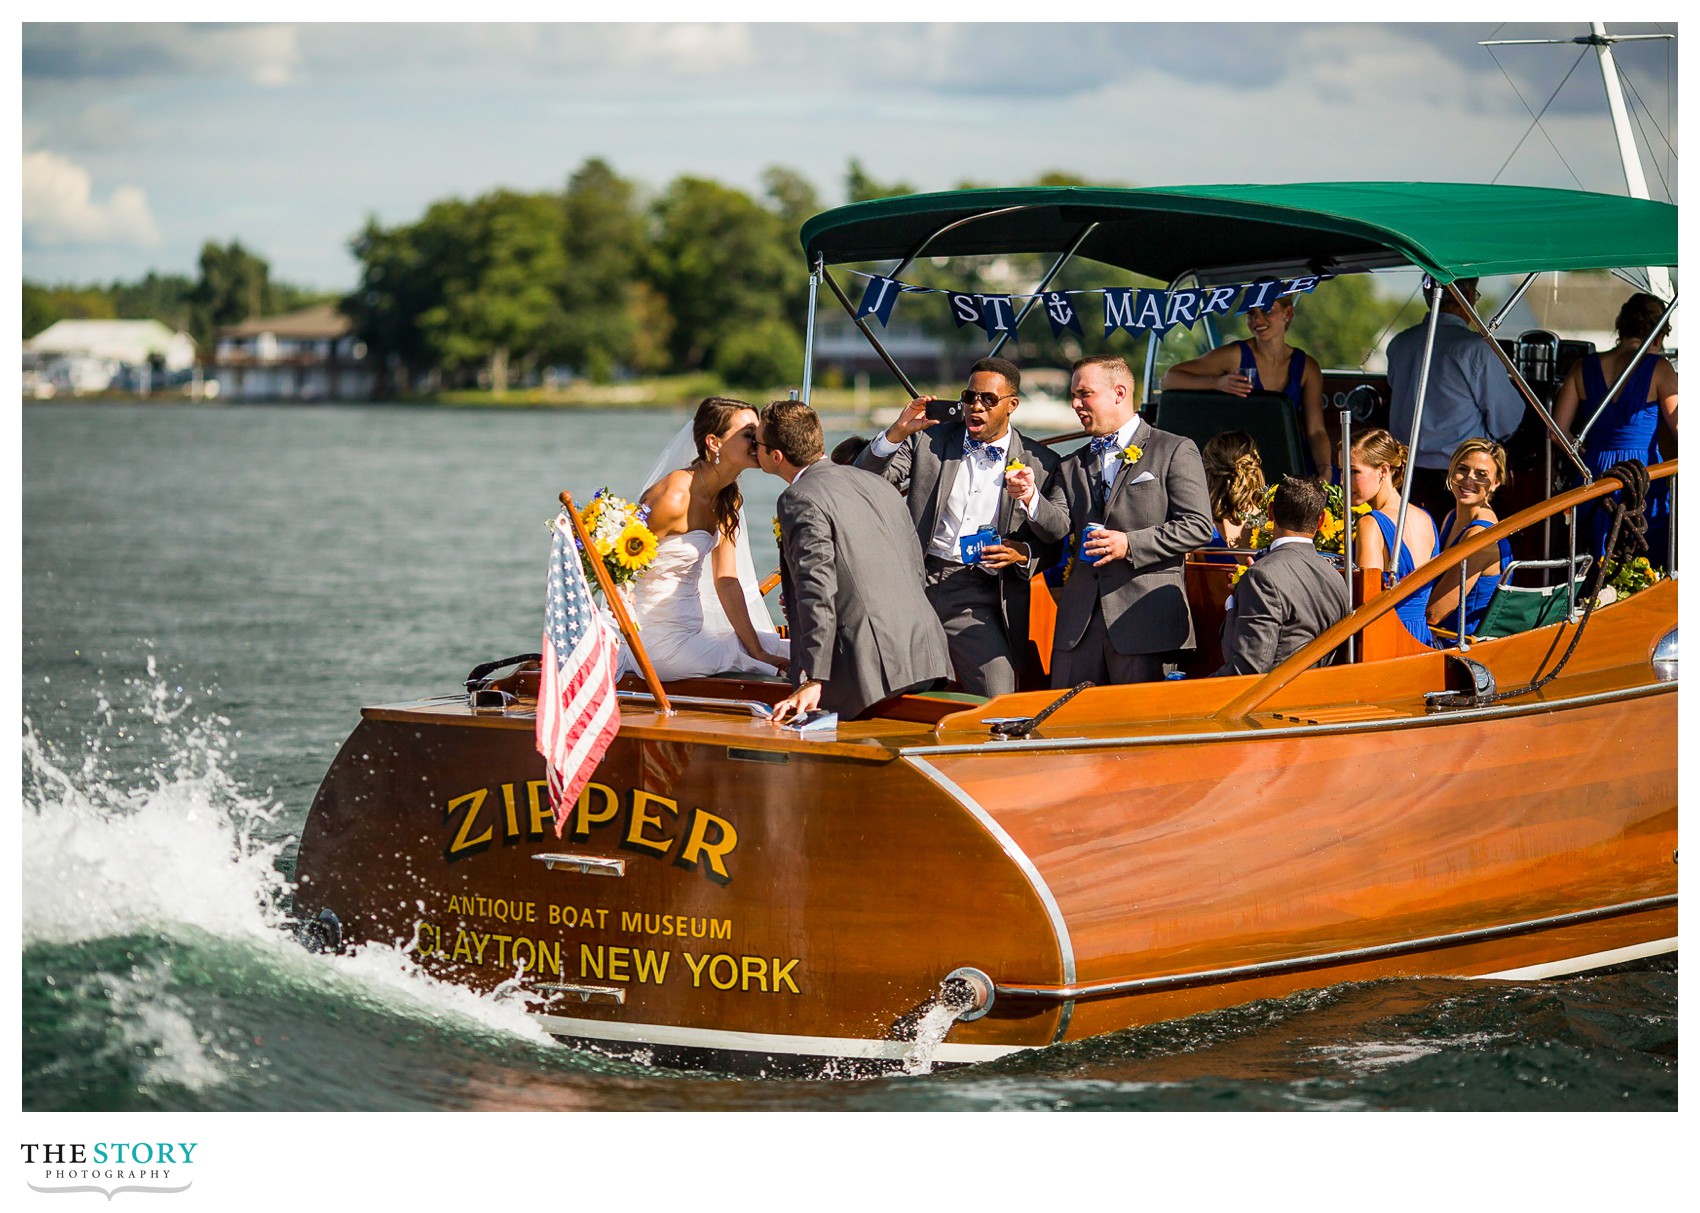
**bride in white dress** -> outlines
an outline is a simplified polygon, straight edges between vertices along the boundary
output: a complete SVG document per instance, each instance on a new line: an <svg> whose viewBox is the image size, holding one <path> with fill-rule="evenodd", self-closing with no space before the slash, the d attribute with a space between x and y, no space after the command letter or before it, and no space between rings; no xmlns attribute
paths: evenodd
<svg viewBox="0 0 1700 1213"><path fill-rule="evenodd" d="M723 673L776 677L788 666L789 643L777 635L761 597L748 544L737 477L745 470L757 467L758 412L744 402L710 396L699 405L695 417L664 450L639 501L650 508L647 524L658 540L656 558L636 582L632 605L641 641L659 677L665 681ZM638 669L629 650L621 643L621 674Z"/></svg>

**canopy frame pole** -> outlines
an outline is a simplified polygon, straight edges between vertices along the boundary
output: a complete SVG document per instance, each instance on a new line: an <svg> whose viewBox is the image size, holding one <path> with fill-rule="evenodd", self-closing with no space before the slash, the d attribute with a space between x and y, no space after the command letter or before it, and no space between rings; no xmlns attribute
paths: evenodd
<svg viewBox="0 0 1700 1213"><path fill-rule="evenodd" d="M1000 334L987 356L995 357L1018 329L1020 324L1038 303L1041 295L1046 291L1065 265L1070 262L1084 242L1098 226L1098 221L1091 221L1081 232L1044 275L1016 316L1009 331Z"/></svg>
<svg viewBox="0 0 1700 1213"><path fill-rule="evenodd" d="M592 568L605 599L644 676L660 712L666 716L674 713L661 682L638 635L638 629L628 613L624 601L617 592L602 560L595 555L596 551L577 511L570 491L563 490L559 497L583 551L589 555L587 562ZM599 621L593 626L601 626Z"/></svg>
<svg viewBox="0 0 1700 1213"><path fill-rule="evenodd" d="M1014 205L964 217L944 225L922 238L890 273L889 277L895 278L907 270L926 250L939 237L955 229L980 220L1034 208L1027 205Z"/></svg>
<svg viewBox="0 0 1700 1213"><path fill-rule="evenodd" d="M1344 517L1342 539L1343 572L1346 579L1348 599L1348 617L1356 610L1354 569L1355 565L1355 523L1353 511L1353 486L1350 471L1350 459L1352 424L1352 409L1344 408L1339 411L1342 453L1341 484ZM1357 648L1355 635L1347 639L1345 658L1346 663L1355 663Z"/></svg>
<svg viewBox="0 0 1700 1213"><path fill-rule="evenodd" d="M801 395L803 402L807 403L811 400L816 329L816 316L820 276L823 271L823 261L819 258L810 270L808 291L803 374Z"/></svg>
<svg viewBox="0 0 1700 1213"><path fill-rule="evenodd" d="M1527 274L1511 295L1496 312L1489 323L1488 332L1496 332L1511 311L1527 292L1539 276L1539 271Z"/></svg>
<svg viewBox="0 0 1700 1213"><path fill-rule="evenodd" d="M819 270L821 277L840 304L886 366L897 378L912 400L921 394L894 359L886 350L867 322L866 317L857 316L855 308L823 263Z"/></svg>
<svg viewBox="0 0 1700 1213"><path fill-rule="evenodd" d="M1403 550L1403 538L1409 504L1414 484L1415 462L1439 319L1441 294L1445 288L1439 281L1433 281L1429 298L1429 311L1407 452L1407 465L1396 519L1394 541L1383 572L1383 585L1390 585L1396 576L1399 552ZM1349 469L1351 460L1351 450L1343 452L1344 461ZM1454 290L1454 297L1462 301L1462 294Z"/></svg>

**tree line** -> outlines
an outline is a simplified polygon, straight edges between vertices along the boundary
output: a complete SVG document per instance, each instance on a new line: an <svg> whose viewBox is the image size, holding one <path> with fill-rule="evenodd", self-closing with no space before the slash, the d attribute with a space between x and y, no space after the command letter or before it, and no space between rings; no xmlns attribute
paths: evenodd
<svg viewBox="0 0 1700 1213"><path fill-rule="evenodd" d="M271 280L268 262L236 241L223 245L211 241L203 245L196 276L150 272L137 282L114 281L109 285L44 285L25 280L22 285L22 335L25 341L61 319L155 319L175 330L189 333L202 351L210 351L218 329L253 316L275 314L341 298L336 295Z"/></svg>
<svg viewBox="0 0 1700 1213"><path fill-rule="evenodd" d="M267 262L238 243L204 245L196 277L151 273L138 283L78 288L24 284L24 337L63 317L150 317L189 332L207 353L219 327L332 299L348 314L379 370L378 396L406 395L429 383L450 387L484 383L499 391L557 365L593 380L708 371L730 386L763 387L797 381L802 363L808 284L797 235L804 220L825 208L811 182L782 165L767 168L754 195L710 179L684 174L651 197L600 157L579 165L559 191L493 190L477 197L436 200L414 221L387 226L370 216L348 244L359 266L358 285L346 296L327 296L271 279ZM1356 365L1387 321L1389 307L1362 278L1328 282L1300 305L1293 337L1326 365ZM1035 255L953 260L937 284L926 281L932 267L919 265L905 277L920 284L1002 292L1027 290L1042 276L1046 260ZM984 350L983 332L956 328L943 306L903 308L902 321L946 342L957 361ZM843 182L849 202L915 192L906 181L879 181L852 159ZM1046 325L1028 323L1013 354L1021 361L1064 363L1078 351L1056 348ZM1063 288L1150 283L1097 265L1075 265L1055 285ZM1092 184L1079 177L1053 171L1030 183L1048 186Z"/></svg>

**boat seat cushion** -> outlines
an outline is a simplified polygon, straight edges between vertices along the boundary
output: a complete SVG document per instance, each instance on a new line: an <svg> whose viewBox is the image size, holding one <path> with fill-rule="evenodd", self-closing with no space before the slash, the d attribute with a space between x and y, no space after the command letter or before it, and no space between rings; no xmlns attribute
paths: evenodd
<svg viewBox="0 0 1700 1213"><path fill-rule="evenodd" d="M1307 474L1306 450L1296 411L1283 395L1257 391L1243 399L1224 392L1177 389L1161 390L1147 410L1147 419L1153 427L1190 438L1200 447L1211 438L1226 431L1242 430L1250 434L1257 446L1266 484L1278 484L1282 475L1301 476Z"/></svg>
<svg viewBox="0 0 1700 1213"><path fill-rule="evenodd" d="M1501 584L1496 587L1475 634L1484 638L1502 637L1532 630L1558 622L1568 614L1571 604L1571 586L1564 584L1548 587L1520 587Z"/></svg>

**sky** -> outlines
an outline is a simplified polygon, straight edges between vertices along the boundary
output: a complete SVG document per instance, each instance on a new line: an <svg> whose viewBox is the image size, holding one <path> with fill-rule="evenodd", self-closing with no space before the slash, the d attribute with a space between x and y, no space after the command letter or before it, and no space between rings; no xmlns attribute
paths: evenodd
<svg viewBox="0 0 1700 1213"><path fill-rule="evenodd" d="M41 283L131 281L150 270L193 275L202 243L237 240L269 261L274 279L327 291L352 288L359 270L346 245L370 215L386 226L413 222L434 201L498 189L557 190L585 159L599 156L650 192L687 173L757 192L766 166L786 165L811 180L827 206L843 202L846 167L854 156L874 178L942 190L964 181L1019 185L1052 168L1124 185L1363 179L1488 181L1624 192L1596 57L1579 45L1478 47L1487 38L1577 37L1584 24L997 24L688 24L46 23L25 21L21 34L22 277ZM1675 43L1660 41L1618 45L1634 109L1645 107L1644 162L1654 198L1675 194ZM1673 24L1609 26L1616 32L1674 32ZM874 6L913 13L938 5Z"/></svg>

